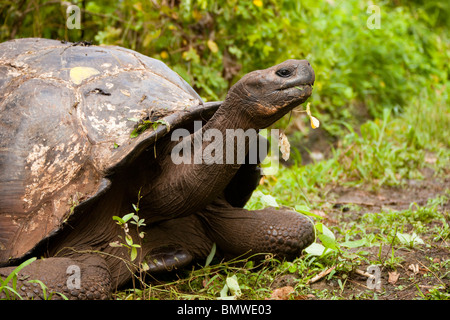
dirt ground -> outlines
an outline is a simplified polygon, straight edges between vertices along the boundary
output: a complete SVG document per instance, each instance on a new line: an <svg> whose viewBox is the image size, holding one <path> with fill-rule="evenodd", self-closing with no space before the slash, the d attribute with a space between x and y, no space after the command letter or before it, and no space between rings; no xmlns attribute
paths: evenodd
<svg viewBox="0 0 450 320"><path fill-rule="evenodd" d="M380 300L384 299L407 300L424 298L433 288L440 286L444 288L440 290L448 295L450 286L450 279L448 262L450 258L449 239L442 241L435 242L425 234L421 236L427 245L419 245L412 248L403 248L395 245L395 256L399 262L395 268L380 266L380 288L371 290L368 286L374 287L368 281L367 277L354 272L341 276L337 275L329 280L323 279L311 285L312 289L322 290L326 289L335 292L342 298L347 299L362 298L372 299L376 296ZM333 210L328 213L328 223L340 223L343 210L346 211L346 219L355 218L369 212L385 212L388 208L396 210L407 210L411 203L416 203L420 206L425 206L429 198L435 198L450 189L450 178L441 179L431 178L431 172L426 174L427 178L423 180L413 180L407 181L405 186L397 188L382 188L376 191L368 191L352 188L343 188L333 189L329 194L335 198ZM369 251L368 260L374 260L380 256L387 259L391 256L392 249L391 245L382 245L381 256L378 247L364 248L364 250ZM439 209L443 212L450 212L450 200ZM358 267L359 270L366 271L368 266L363 264ZM344 282L344 290L340 289ZM341 280L341 286L337 280ZM351 204L357 206L347 206Z"/></svg>

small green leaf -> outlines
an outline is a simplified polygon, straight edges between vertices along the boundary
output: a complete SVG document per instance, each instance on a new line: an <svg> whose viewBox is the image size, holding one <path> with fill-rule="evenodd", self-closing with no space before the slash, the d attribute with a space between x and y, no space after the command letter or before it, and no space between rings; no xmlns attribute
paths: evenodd
<svg viewBox="0 0 450 320"><path fill-rule="evenodd" d="M132 246L133 244L133 240L131 236L127 234L125 238L126 242L129 246Z"/></svg>
<svg viewBox="0 0 450 320"><path fill-rule="evenodd" d="M326 250L326 248L322 245L318 243L312 243L311 245L304 249L305 252L311 255L316 256L322 256Z"/></svg>
<svg viewBox="0 0 450 320"><path fill-rule="evenodd" d="M325 225L321 223L317 223L316 225L316 229L321 233L328 237L329 238L333 240L335 240L335 237L332 231L328 229Z"/></svg>
<svg viewBox="0 0 450 320"><path fill-rule="evenodd" d="M158 120L153 123L153 128L155 129L157 128L159 124L165 125L167 127L167 131L170 131L170 126L168 122L163 119L160 119Z"/></svg>
<svg viewBox="0 0 450 320"><path fill-rule="evenodd" d="M276 200L273 196L264 194L260 191L256 191L252 194L257 197L258 197L263 205L263 206L278 207L280 207L279 206Z"/></svg>
<svg viewBox="0 0 450 320"><path fill-rule="evenodd" d="M424 241L415 233L412 234L412 235L400 233L397 233L397 237L401 243L409 246L412 247L415 245L422 244L424 244Z"/></svg>
<svg viewBox="0 0 450 320"><path fill-rule="evenodd" d="M113 216L112 219L116 221L117 221L118 224L121 225L125 224L125 221L121 218L117 216Z"/></svg>
<svg viewBox="0 0 450 320"><path fill-rule="evenodd" d="M318 237L326 248L328 248L334 250L338 249L337 245L335 240L327 235L323 234L319 234Z"/></svg>
<svg viewBox="0 0 450 320"><path fill-rule="evenodd" d="M127 214L122 217L122 221L125 223L129 221L135 214L134 213L131 213Z"/></svg>
<svg viewBox="0 0 450 320"><path fill-rule="evenodd" d="M293 273L297 271L297 269L298 269L296 264L292 263L290 263L288 270L290 273Z"/></svg>
<svg viewBox="0 0 450 320"><path fill-rule="evenodd" d="M308 207L303 205L296 205L294 210L305 215L314 217L315 218L321 220L325 218L314 213L312 213Z"/></svg>
<svg viewBox="0 0 450 320"><path fill-rule="evenodd" d="M137 251L136 247L131 247L131 252L130 257L131 261L134 261L136 259L137 255Z"/></svg>
<svg viewBox="0 0 450 320"><path fill-rule="evenodd" d="M146 219L140 219L137 225L139 226L137 227L146 226L145 222L144 224L145 220Z"/></svg>
<svg viewBox="0 0 450 320"><path fill-rule="evenodd" d="M130 135L130 138L136 138L140 134L136 128L135 131L134 129Z"/></svg>
<svg viewBox="0 0 450 320"><path fill-rule="evenodd" d="M141 267L142 271L148 271L150 269L147 263L145 261L141 263Z"/></svg>
<svg viewBox="0 0 450 320"><path fill-rule="evenodd" d="M365 246L367 243L367 241L364 237L363 239L352 241L347 241L340 244L342 246L350 248L355 248Z"/></svg>
<svg viewBox="0 0 450 320"><path fill-rule="evenodd" d="M315 224L316 229L319 233L317 236L325 247L334 250L338 250L338 246L334 235L324 224L320 223L316 223L316 226Z"/></svg>
<svg viewBox="0 0 450 320"><path fill-rule="evenodd" d="M205 267L209 266L211 262L215 255L216 251L216 243L213 243L211 250L207 258L205 263Z"/></svg>

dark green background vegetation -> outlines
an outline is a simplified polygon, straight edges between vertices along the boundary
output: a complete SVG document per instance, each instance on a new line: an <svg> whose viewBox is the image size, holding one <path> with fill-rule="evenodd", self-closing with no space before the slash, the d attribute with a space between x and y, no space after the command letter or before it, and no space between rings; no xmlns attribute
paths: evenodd
<svg viewBox="0 0 450 320"><path fill-rule="evenodd" d="M316 73L314 91L310 100L312 114L321 120L321 127L313 132L304 113L294 112L275 125L285 130L291 143L291 167L281 166L277 175L266 178L246 207L257 209L274 202L316 217L317 242L326 253L309 252L294 261L267 260L263 268L255 268L250 261L244 268L222 263L186 272L176 281L134 290L132 296L120 292L115 298L215 299L228 293L225 281L233 277L243 291L241 298L262 299L270 297L288 276L294 291L288 298L324 298L449 299L450 263L448 258L450 182L450 108L448 103L450 46L449 38L450 4L449 0L381 1L334 0L173 0L73 1L82 11L81 31L66 29L66 2L47 0L0 0L0 41L25 37L41 37L73 41L86 40L98 44L123 46L164 61L194 87L205 100L222 100L232 84L248 71L269 67L290 58L309 60ZM356 290L366 281L354 277L354 270L371 264L380 265L384 279L382 292ZM301 155L295 147L305 145L326 155L325 159L305 165ZM361 196L342 210L333 205L346 188ZM371 3L380 7L380 29L369 29L366 23L373 12L366 12ZM323 282L335 286L313 288L309 280L332 269ZM314 136L335 142L327 154ZM420 261L423 273L411 275L407 266ZM387 283L388 273L399 271L401 275L397 283ZM418 236L423 243L404 243L404 234ZM383 199L375 211L376 204L364 198ZM394 198L400 194L401 201Z"/></svg>
<svg viewBox="0 0 450 320"><path fill-rule="evenodd" d="M355 0L302 1L286 0L243 1L231 0L177 0L71 1L82 9L81 30L66 28L66 5L59 1L30 0L14 1L3 0L0 5L0 41L23 37L42 37L72 41L91 40L96 44L106 44L123 46L164 61L184 78L207 100L223 99L230 85L245 73L255 69L265 68L290 58L309 59L316 72L316 85L311 103L327 125L323 127L334 135L339 132L335 121L353 121L381 115L384 108L391 108L398 114L413 97L422 94L424 89L433 89L448 80L449 44L448 40L449 2L445 0L418 1L380 1L373 3L380 7L381 24L379 29L369 29L366 24L371 12L366 9L374 2Z"/></svg>

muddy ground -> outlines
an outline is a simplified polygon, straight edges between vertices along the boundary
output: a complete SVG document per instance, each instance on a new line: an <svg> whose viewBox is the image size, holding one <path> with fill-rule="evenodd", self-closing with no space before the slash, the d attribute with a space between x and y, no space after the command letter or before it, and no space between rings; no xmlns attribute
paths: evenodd
<svg viewBox="0 0 450 320"><path fill-rule="evenodd" d="M449 243L450 239L435 241L426 234L420 234L426 245L418 245L411 248L402 247L398 245L394 246L395 256L399 262L395 267L380 266L381 276L380 289L370 289L367 277L354 272L333 276L330 281L325 278L310 285L312 289L333 291L340 297L346 299L363 298L392 299L399 300L422 299L430 297L430 292L436 300L439 296L433 288L442 287L439 292L446 294L442 298L449 299L450 287L450 277L449 264L450 254ZM450 178L439 179L432 177L432 172L425 172L426 179L406 181L405 185L401 187L380 188L376 191L367 191L360 189L342 187L331 190L328 196L335 199L333 209L327 213L326 223L330 225L341 223L345 219L354 219L368 212L384 212L388 209L399 210L407 210L413 202L420 206L425 206L428 200L446 193L446 190L450 190ZM379 246L363 249L369 251L368 260L376 260L380 256L387 260L391 257L392 245L382 245L381 256ZM450 200L438 208L441 212L445 212L446 220L449 225ZM363 263L358 269L365 272L369 265ZM320 298L310 294L308 298L313 299ZM345 218L342 213L345 209Z"/></svg>

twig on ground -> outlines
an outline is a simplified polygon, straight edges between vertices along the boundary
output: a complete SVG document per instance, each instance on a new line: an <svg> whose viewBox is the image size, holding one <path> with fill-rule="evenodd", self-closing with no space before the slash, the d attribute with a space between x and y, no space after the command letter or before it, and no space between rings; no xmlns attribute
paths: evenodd
<svg viewBox="0 0 450 320"><path fill-rule="evenodd" d="M374 278L374 275L370 274L369 273L359 269L355 269L355 273L356 273L363 276L370 278Z"/></svg>
<svg viewBox="0 0 450 320"><path fill-rule="evenodd" d="M336 265L334 266L329 268L321 272L309 280L308 280L307 284L311 284L316 282L324 277L333 271L336 267L340 266L342 265Z"/></svg>

